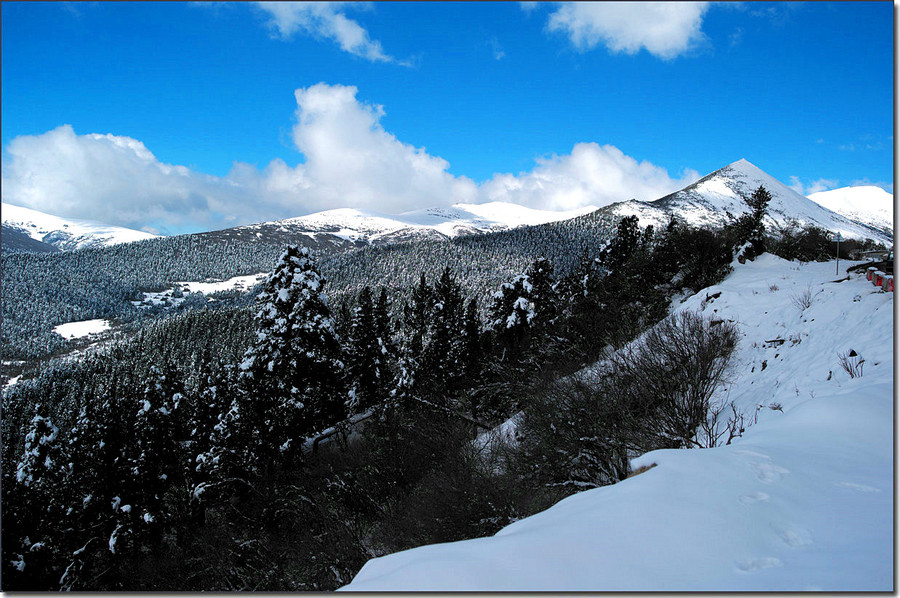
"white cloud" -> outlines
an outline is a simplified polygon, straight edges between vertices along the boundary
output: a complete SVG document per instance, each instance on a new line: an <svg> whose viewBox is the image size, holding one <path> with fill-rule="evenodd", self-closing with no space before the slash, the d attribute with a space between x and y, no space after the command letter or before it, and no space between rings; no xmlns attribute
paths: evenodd
<svg viewBox="0 0 900 598"><path fill-rule="evenodd" d="M176 225L184 221L193 221L202 226L215 226L217 219L216 214L234 193L213 178L182 167L161 163L139 140L111 135L76 135L71 125L64 125L41 135L17 137L5 148L10 160L3 160L2 178L3 200L63 217L82 218L137 228L147 226Z"/></svg>
<svg viewBox="0 0 900 598"><path fill-rule="evenodd" d="M500 60L505 57L505 53L496 37L490 39L490 43L495 60Z"/></svg>
<svg viewBox="0 0 900 598"><path fill-rule="evenodd" d="M706 38L701 30L703 17L708 8L707 2L563 2L550 15L547 26L550 31L561 31L567 35L574 46L581 51L590 50L602 43L612 52L634 54L643 49L662 59L672 59L687 51Z"/></svg>
<svg viewBox="0 0 900 598"><path fill-rule="evenodd" d="M345 6L358 7L368 6L366 4L346 2L259 2L255 4L269 16L268 25L281 39L290 39L293 35L300 33L336 42L344 51L374 62L399 62L385 53L379 41L370 39L368 32L356 21L347 17L344 11Z"/></svg>
<svg viewBox="0 0 900 598"><path fill-rule="evenodd" d="M293 166L278 158L262 169L236 161L226 177L217 177L159 161L142 142L128 137L95 134L77 135L69 124L40 135L16 137L7 147L2 170L3 201L65 217L90 219L122 226L169 231L202 230L297 216L330 208L351 207L389 213L461 203L505 201L542 209L568 209L590 205L600 206L629 199L653 200L693 182L699 175L694 171L685 171L680 178L671 178L664 168L629 157L614 146L579 142L569 154L537 159L535 169L517 174L498 174L479 185L467 177L450 175L448 161L398 139L382 127L383 107L358 100L356 87L321 83L296 90L297 110L291 138L306 160Z"/></svg>
<svg viewBox="0 0 900 598"><path fill-rule="evenodd" d="M790 176L790 183L789 187L798 193L805 196L815 193L837 188L840 180L820 178L805 185L798 176Z"/></svg>
<svg viewBox="0 0 900 598"><path fill-rule="evenodd" d="M449 164L445 159L428 154L425 148L418 148L400 141L381 126L380 120L384 113L383 106L358 102L356 87L321 83L295 92L297 121L293 129L293 140L298 150L304 154L307 161L293 169L270 165L268 175L277 181L276 189L304 192L306 207L317 210L335 207L352 206L394 212L432 205L447 205L457 202L475 200L477 189L475 183L466 177L455 177L447 172Z"/></svg>
<svg viewBox="0 0 900 598"><path fill-rule="evenodd" d="M696 181L700 176L696 171L687 169L678 180L671 178L665 169L646 161L639 162L612 145L599 145L595 143L577 143L569 155L538 159L538 164L532 171L514 176L510 174L498 174L482 185L482 196L485 201L506 201L540 209L566 210L588 205L603 206L619 201L631 199L650 201L678 190Z"/></svg>

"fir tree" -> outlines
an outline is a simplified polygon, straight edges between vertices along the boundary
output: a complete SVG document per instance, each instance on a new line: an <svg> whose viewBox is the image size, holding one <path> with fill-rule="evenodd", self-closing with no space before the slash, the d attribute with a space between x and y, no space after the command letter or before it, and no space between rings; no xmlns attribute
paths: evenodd
<svg viewBox="0 0 900 598"><path fill-rule="evenodd" d="M357 306L353 315L350 333L348 352L348 371L350 378L350 398L348 405L352 412L361 412L386 399L388 386L390 382L390 374L387 364L387 353L378 334L378 328L370 288L366 285L360 293Z"/></svg>
<svg viewBox="0 0 900 598"><path fill-rule="evenodd" d="M750 213L743 215L739 221L742 231L743 240L750 243L750 252L744 255L750 259L766 251L765 240L765 226L763 220L767 213L768 206L772 198L771 193L761 184L745 201L750 209Z"/></svg>
<svg viewBox="0 0 900 598"><path fill-rule="evenodd" d="M460 287L450 267L445 267L440 278L434 287L432 295L433 303L432 334L423 356L423 374L427 379L430 387L428 394L440 403L446 406L451 402L451 397L461 388L462 363L462 341L463 329L462 325L463 303Z"/></svg>
<svg viewBox="0 0 900 598"><path fill-rule="evenodd" d="M278 460L278 453L299 454L303 438L341 420L345 414L342 378L344 365L340 358L341 353L333 322L323 291L325 280L314 265L308 249L290 246L266 281L257 299L256 338L246 353L239 367L240 399L235 419L248 433L240 435L243 441L249 441L259 458L270 464Z"/></svg>

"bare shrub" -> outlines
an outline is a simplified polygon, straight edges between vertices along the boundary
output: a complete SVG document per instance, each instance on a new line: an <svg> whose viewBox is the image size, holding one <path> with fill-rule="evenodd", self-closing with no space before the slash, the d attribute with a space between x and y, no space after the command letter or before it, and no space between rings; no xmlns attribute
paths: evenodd
<svg viewBox="0 0 900 598"><path fill-rule="evenodd" d="M617 381L613 391L620 397L616 401L642 421L650 444L660 444L674 448L710 445L700 441L696 438L699 427L709 424L711 401L716 392L727 380L729 362L737 343L737 332L734 324L727 321L714 322L697 312L683 311L666 319L646 333L642 339L610 357L609 363Z"/></svg>
<svg viewBox="0 0 900 598"><path fill-rule="evenodd" d="M545 486L577 490L614 483L628 477L631 459L647 451L661 448L708 447L730 442L744 432L744 417L732 404L712 403L716 393L726 381L729 361L737 342L735 324L725 321L714 322L698 313L685 311L670 317L651 329L639 340L618 352L609 355L598 371L583 373L544 385L530 397L518 428L519 474Z"/></svg>
<svg viewBox="0 0 900 598"><path fill-rule="evenodd" d="M541 485L559 487L564 490L580 490L614 483L628 476L630 459L640 453L640 446L635 443L639 436L634 433L637 426L632 412L620 408L611 392L613 382L610 377L581 373L547 384L536 390L524 412L518 431L518 444L522 474Z"/></svg>
<svg viewBox="0 0 900 598"><path fill-rule="evenodd" d="M706 421L702 423L696 437L697 445L704 448L710 448L725 445L730 445L733 440L742 436L746 429L743 412L739 412L733 401L727 404L723 401L714 404L710 407ZM731 414L727 414L726 407L730 407Z"/></svg>
<svg viewBox="0 0 900 598"><path fill-rule="evenodd" d="M852 349L847 352L838 354L838 359L841 366L850 376L852 378L862 377L863 373L863 365L865 361L861 356Z"/></svg>
<svg viewBox="0 0 900 598"><path fill-rule="evenodd" d="M798 294L793 294L791 298L792 304L802 312L810 307L812 302L812 292L810 287L806 287L808 288Z"/></svg>

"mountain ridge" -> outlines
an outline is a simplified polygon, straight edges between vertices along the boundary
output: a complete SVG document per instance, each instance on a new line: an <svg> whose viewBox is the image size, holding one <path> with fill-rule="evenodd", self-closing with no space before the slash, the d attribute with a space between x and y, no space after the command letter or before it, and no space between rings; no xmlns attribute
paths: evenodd
<svg viewBox="0 0 900 598"><path fill-rule="evenodd" d="M90 220L64 218L29 208L3 202L0 206L2 213L2 223L8 234L13 231L26 235L32 240L64 251L92 247L100 247L151 239L160 236L142 231L102 223ZM24 241L13 245L6 244L7 250L17 247L21 247L34 251L53 251Z"/></svg>

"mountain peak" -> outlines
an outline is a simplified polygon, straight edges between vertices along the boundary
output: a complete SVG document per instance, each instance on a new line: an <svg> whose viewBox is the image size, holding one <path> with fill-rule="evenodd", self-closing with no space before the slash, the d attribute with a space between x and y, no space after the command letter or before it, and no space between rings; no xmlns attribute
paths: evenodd
<svg viewBox="0 0 900 598"><path fill-rule="evenodd" d="M788 226L795 222L801 225L813 225L832 232L839 232L846 237L860 239L873 238L883 242L892 242L892 235L882 227L874 227L867 222L845 217L803 196L747 160L743 158L705 176L681 190L644 205L624 207L619 211L629 209L640 212L647 217L647 224L663 225L672 214L695 226L719 226L750 211L746 201L756 189L762 186L773 196L768 208L767 225L776 228Z"/></svg>

